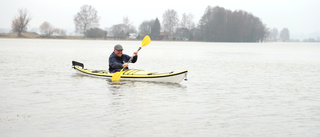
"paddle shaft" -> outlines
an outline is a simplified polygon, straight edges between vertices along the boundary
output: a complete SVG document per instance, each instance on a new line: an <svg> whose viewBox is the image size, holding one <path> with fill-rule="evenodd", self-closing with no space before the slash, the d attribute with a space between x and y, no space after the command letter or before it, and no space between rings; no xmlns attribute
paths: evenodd
<svg viewBox="0 0 320 137"><path fill-rule="evenodd" d="M132 63L133 57L135 56L132 56L127 63ZM141 47L138 48L140 49L136 50L139 52L141 49Z"/></svg>

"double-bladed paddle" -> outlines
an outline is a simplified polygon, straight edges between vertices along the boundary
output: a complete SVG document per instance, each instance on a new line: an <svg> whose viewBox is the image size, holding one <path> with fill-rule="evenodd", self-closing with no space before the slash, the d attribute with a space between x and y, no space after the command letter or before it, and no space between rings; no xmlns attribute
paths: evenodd
<svg viewBox="0 0 320 137"><path fill-rule="evenodd" d="M126 67L123 67L120 72L118 72L114 73L111 79L112 82L119 82L122 74L123 74L123 69ZM142 43L143 44L139 47L138 51L143 47L147 46L151 41L150 37L147 35L146 35L143 40ZM133 58L133 56L129 59L128 63L132 63L131 62Z"/></svg>

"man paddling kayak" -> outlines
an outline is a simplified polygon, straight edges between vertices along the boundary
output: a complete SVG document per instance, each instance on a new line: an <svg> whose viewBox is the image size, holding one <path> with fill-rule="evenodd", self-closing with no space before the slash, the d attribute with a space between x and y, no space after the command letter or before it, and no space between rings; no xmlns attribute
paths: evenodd
<svg viewBox="0 0 320 137"><path fill-rule="evenodd" d="M121 69L125 67L125 69L129 69L128 66L130 64L128 64L131 57L128 55L122 53L123 49L123 48L120 44L116 44L114 48L114 52L109 56L109 71L110 73L114 73L121 70ZM131 62L129 63L135 63L137 61L138 55L137 57L138 51L135 51L134 54L134 56Z"/></svg>

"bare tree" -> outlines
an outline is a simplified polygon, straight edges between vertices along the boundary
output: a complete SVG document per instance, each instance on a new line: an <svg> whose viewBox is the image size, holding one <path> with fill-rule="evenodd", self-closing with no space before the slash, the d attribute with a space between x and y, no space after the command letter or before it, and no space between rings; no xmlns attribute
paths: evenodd
<svg viewBox="0 0 320 137"><path fill-rule="evenodd" d="M76 31L84 35L84 37L86 37L86 33L88 29L94 28L99 26L100 17L97 15L97 11L92 6L88 5L83 5L81 8L80 12L79 12L75 15L74 20Z"/></svg>
<svg viewBox="0 0 320 137"><path fill-rule="evenodd" d="M29 12L25 9L20 9L18 14L19 15L15 17L12 22L12 30L13 32L17 32L18 33L18 37L22 37L22 32L26 32L29 21L30 23L31 18Z"/></svg>
<svg viewBox="0 0 320 137"><path fill-rule="evenodd" d="M280 33L280 37L284 43L285 42L286 42L290 40L290 36L289 29L287 28L283 28Z"/></svg>
<svg viewBox="0 0 320 137"><path fill-rule="evenodd" d="M177 12L174 10L172 10L168 9L163 15L163 23L162 21L164 31L169 33L169 38L170 40L175 30L178 25L179 21Z"/></svg>
<svg viewBox="0 0 320 137"><path fill-rule="evenodd" d="M189 30L193 29L194 27L195 29L195 23L193 21L194 16L190 13L187 15L185 12L182 16L181 22L180 23L180 27L183 28L187 28Z"/></svg>
<svg viewBox="0 0 320 137"><path fill-rule="evenodd" d="M175 34L176 37L177 35L178 39L179 40L188 40L189 39L189 35L190 31L186 28L177 28Z"/></svg>
<svg viewBox="0 0 320 137"><path fill-rule="evenodd" d="M130 24L133 24L131 23L130 22L130 21L128 17L124 17L123 20L123 26L125 31L125 35L128 36L129 36L130 33L136 33L137 32L134 26Z"/></svg>
<svg viewBox="0 0 320 137"><path fill-rule="evenodd" d="M127 17L123 17L123 24L127 26L131 25L130 24L130 21L128 17L126 16Z"/></svg>
<svg viewBox="0 0 320 137"><path fill-rule="evenodd" d="M273 29L269 30L268 35L269 33L268 37L270 41L277 41L279 33L277 28L271 28Z"/></svg>
<svg viewBox="0 0 320 137"><path fill-rule="evenodd" d="M40 29L40 33L44 36L42 37L46 37L48 38L52 36L52 35L62 37L66 36L66 31L62 29L56 28L49 23L50 22L45 21L39 28Z"/></svg>
<svg viewBox="0 0 320 137"><path fill-rule="evenodd" d="M62 29L56 28L54 28L53 33L53 35L57 35L61 37L65 37L66 35L66 31Z"/></svg>
<svg viewBox="0 0 320 137"><path fill-rule="evenodd" d="M39 28L41 33L42 34L47 37L49 37L53 34L54 30L54 28L51 24L46 21L43 23L42 24Z"/></svg>
<svg viewBox="0 0 320 137"><path fill-rule="evenodd" d="M104 39L107 39L108 35L109 31L108 33L109 29L107 28L105 28L104 31Z"/></svg>
<svg viewBox="0 0 320 137"><path fill-rule="evenodd" d="M180 39L185 39L183 40L190 39L193 37L193 31L190 30L193 30L195 27L195 23L193 21L193 16L192 14L188 14L188 16L185 12L182 16L181 22L180 23L179 28L176 29L176 35L180 37Z"/></svg>
<svg viewBox="0 0 320 137"><path fill-rule="evenodd" d="M142 37L144 37L146 35L150 35L151 34L153 23L154 25L155 20L151 20L149 21L144 21L140 24L139 29L141 38Z"/></svg>
<svg viewBox="0 0 320 137"><path fill-rule="evenodd" d="M105 33L104 30L103 30L99 28L92 28L88 30L86 35L88 36L86 37L93 38L104 38L105 37Z"/></svg>
<svg viewBox="0 0 320 137"><path fill-rule="evenodd" d="M118 39L125 39L126 35L125 33L126 29L125 31L125 25L123 24L116 24L118 25L113 25L111 29L112 29L112 32L115 38Z"/></svg>

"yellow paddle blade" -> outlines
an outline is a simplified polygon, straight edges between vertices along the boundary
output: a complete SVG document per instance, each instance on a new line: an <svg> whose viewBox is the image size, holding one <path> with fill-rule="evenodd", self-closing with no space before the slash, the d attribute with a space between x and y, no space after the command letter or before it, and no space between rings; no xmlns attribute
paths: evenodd
<svg viewBox="0 0 320 137"><path fill-rule="evenodd" d="M114 73L111 79L112 82L119 82L122 74L123 74L123 69L119 72Z"/></svg>
<svg viewBox="0 0 320 137"><path fill-rule="evenodd" d="M146 35L143 40L142 42L142 46L141 47L147 46L151 41L150 37L147 35Z"/></svg>

